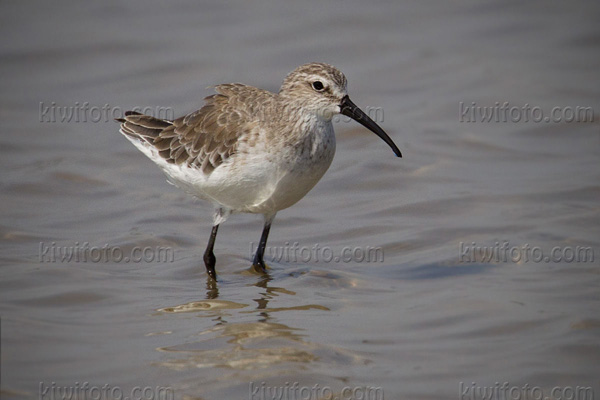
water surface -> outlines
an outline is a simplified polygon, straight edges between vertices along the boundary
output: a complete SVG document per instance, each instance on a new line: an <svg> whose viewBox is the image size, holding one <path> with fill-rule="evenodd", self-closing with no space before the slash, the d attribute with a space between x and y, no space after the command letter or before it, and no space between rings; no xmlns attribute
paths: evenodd
<svg viewBox="0 0 600 400"><path fill-rule="evenodd" d="M344 388L380 388L386 399L449 399L475 395L470 385L487 387L507 382L512 386L540 387L549 399L552 388L590 388L600 397L599 365L600 153L600 48L599 7L595 2L455 3L390 2L298 3L290 6L268 1L219 4L111 2L93 3L1 3L0 160L2 167L0 288L2 398L39 398L40 384L67 387L86 382L99 387L170 387L179 399L247 399L257 387L328 387L339 399ZM346 249L382 249L383 259L341 262L307 259L268 259L270 277L250 273L251 249L260 239L261 217L235 215L221 228L216 246L218 285L207 280L201 258L211 225L211 206L193 200L166 183L161 172L118 133L116 123L88 112L88 122L60 120L60 110L84 106L122 110L138 107L171 107L176 117L197 109L215 83L239 81L276 91L288 71L310 60L337 65L349 79L349 93L358 105L383 109L381 124L405 154L398 160L383 142L356 123L337 122L337 155L328 173L308 196L276 217L269 244L276 248L327 248L336 256ZM549 112L554 107L592 107L595 121L565 122L466 122L465 106L527 105ZM171 248L173 259L127 263L113 255L100 261L52 259L53 250L65 246L118 249L128 255L134 248ZM536 247L548 254L552 248L591 248L596 259L542 262L489 258L477 253L482 246L498 249Z"/></svg>

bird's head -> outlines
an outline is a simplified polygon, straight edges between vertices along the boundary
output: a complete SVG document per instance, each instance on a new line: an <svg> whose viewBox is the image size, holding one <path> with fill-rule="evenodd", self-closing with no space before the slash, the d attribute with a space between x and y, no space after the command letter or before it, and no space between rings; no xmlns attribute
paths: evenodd
<svg viewBox="0 0 600 400"><path fill-rule="evenodd" d="M350 100L347 91L347 80L343 73L331 65L323 63L309 63L300 66L287 75L281 87L279 94L289 102L298 106L309 112L316 114L321 120L330 121L334 115L341 113L355 120L376 134L389 145L397 156L402 157L401 152L385 132L367 115Z"/></svg>

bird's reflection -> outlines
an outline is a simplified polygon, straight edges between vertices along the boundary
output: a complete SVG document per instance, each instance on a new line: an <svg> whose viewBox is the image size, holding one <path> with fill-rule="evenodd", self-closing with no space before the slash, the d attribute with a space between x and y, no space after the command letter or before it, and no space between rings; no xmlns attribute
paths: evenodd
<svg viewBox="0 0 600 400"><path fill-rule="evenodd" d="M256 274L250 269L235 275L222 275L225 279L218 281L207 279L204 290L200 287L201 299L176 306L159 309L160 315L174 313L163 319L172 331L168 337L163 337L156 350L161 353L158 365L190 379L183 384L188 392L205 393L208 389L216 391L230 390L233 382L267 382L295 376L299 372L306 375L308 382L318 378L309 372L315 363L342 365L367 365L370 361L354 351L323 343L312 335L302 323L315 318L326 318L328 309L325 305L306 302L315 299L311 296L304 296L299 287L299 294L283 286L294 287L304 283L297 280L305 278L302 268L293 270L289 267L284 270L271 269L269 274ZM181 316L175 313L188 313Z"/></svg>
<svg viewBox="0 0 600 400"><path fill-rule="evenodd" d="M217 299L219 295L219 293L218 286L216 281L210 277L207 276L206 285L206 299L209 300Z"/></svg>
<svg viewBox="0 0 600 400"><path fill-rule="evenodd" d="M268 273L260 277L254 286L264 289L264 292L260 292L260 297L256 299L253 299L257 304L256 310L263 310L259 312L260 317L259 322L268 322L270 319L269 313L267 311L268 301L273 298L272 289L268 287L268 283L273 279Z"/></svg>
<svg viewBox="0 0 600 400"><path fill-rule="evenodd" d="M257 271L251 267L249 271L258 275L256 282L248 286L254 286L263 289L259 294L261 296L252 300L257 303L256 310L263 310L258 313L262 317L257 321L262 322L268 322L271 318L267 311L269 302L273 297L277 296L277 292L281 292L291 294L296 294L281 287L270 287L268 284L274 279L270 274ZM205 296L206 300L216 300L219 296L218 282L207 276L206 281L206 294Z"/></svg>
<svg viewBox="0 0 600 400"><path fill-rule="evenodd" d="M321 310L328 311L327 307L315 304L295 304L285 307L286 299L277 300L281 295L296 296L295 292L280 286L273 286L275 279L272 274L257 273L250 268L244 272L242 285L236 285L226 281L216 281L207 276L204 299L159 309L160 313L194 313L198 318L198 340L190 341L185 339L157 349L158 351L171 353L175 356L161 364L174 369L188 368L219 367L232 368L238 370L255 369L257 365L264 367L288 362L297 363L304 363L316 360L315 345L307 340L303 333L304 329L286 325L278 321L277 313L291 311ZM232 288L236 291L234 297L228 294ZM250 299L256 304L253 308ZM274 308L273 303L279 303ZM257 318L251 318L255 313Z"/></svg>

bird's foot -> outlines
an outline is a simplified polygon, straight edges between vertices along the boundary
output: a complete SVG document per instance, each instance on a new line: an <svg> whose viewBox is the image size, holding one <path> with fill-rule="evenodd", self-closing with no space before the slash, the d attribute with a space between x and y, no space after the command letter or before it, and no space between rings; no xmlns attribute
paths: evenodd
<svg viewBox="0 0 600 400"><path fill-rule="evenodd" d="M254 260L252 266L255 271L262 274L267 274L267 267L263 260Z"/></svg>

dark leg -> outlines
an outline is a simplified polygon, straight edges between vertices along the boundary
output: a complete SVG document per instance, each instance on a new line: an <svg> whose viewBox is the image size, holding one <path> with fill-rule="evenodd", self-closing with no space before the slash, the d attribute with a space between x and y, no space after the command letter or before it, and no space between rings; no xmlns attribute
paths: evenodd
<svg viewBox="0 0 600 400"><path fill-rule="evenodd" d="M216 274L215 270L216 258L213 252L216 237L218 230L219 225L217 224L212 227L211 235L206 249L203 257L208 275L216 281Z"/></svg>
<svg viewBox="0 0 600 400"><path fill-rule="evenodd" d="M263 257L271 225L275 215L270 216L265 216L265 222L259 245L256 252L253 263L253 266L259 268L264 272L266 272L266 268Z"/></svg>

